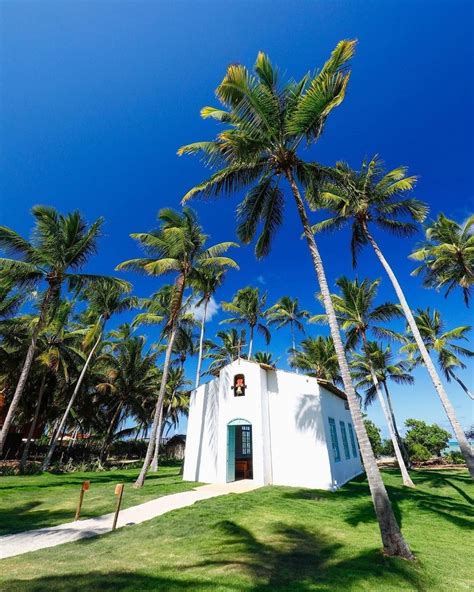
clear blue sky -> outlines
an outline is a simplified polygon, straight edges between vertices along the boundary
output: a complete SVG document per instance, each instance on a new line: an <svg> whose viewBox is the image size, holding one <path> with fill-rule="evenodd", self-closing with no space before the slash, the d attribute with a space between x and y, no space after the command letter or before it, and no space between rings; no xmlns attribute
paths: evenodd
<svg viewBox="0 0 474 592"><path fill-rule="evenodd" d="M215 103L213 92L230 62L241 62L251 67L258 51L264 49L288 76L296 77L321 65L339 39L356 37L359 41L346 101L334 112L317 147L308 156L330 165L341 158L357 168L363 157L379 153L389 166L404 164L421 177L416 195L430 204L433 215L440 211L461 221L473 210L473 69L472 3L465 1L381 1L190 2L47 2L1 2L0 94L0 222L27 234L31 226L30 207L37 203L50 203L64 212L78 207L90 221L101 215L107 220L99 254L90 264L89 271L111 273L116 264L139 253L128 233L152 229L157 210L165 205L177 207L182 194L206 174L198 159L176 157L176 150L181 144L213 137L216 126L199 118L200 107ZM321 311L313 296L317 288L294 210L287 208L285 225L269 258L257 263L249 246L235 253L242 271L232 273L217 299L228 299L237 288L258 282L267 290L270 304L283 294L299 297L303 306L315 312ZM417 239L401 241L382 236L379 241L405 287L411 306L438 306L450 326L472 323L472 314L455 294L447 301L440 294L422 289L418 280L409 276L414 264L406 258ZM415 387L392 387L399 420L412 416L447 425L439 402L422 369L416 372ZM235 239L234 211L237 201L232 198L210 203L195 203L205 229L215 242ZM321 238L320 244L330 281L342 274L352 275L346 234ZM470 402L455 384L448 389L464 427L473 422ZM384 277L374 255L369 251L360 258L359 276ZM285 368L288 333L275 334L270 350ZM147 295L159 285L158 280L130 276L139 295ZM380 298L393 299L389 284L384 278ZM218 314L207 327L211 334L224 315ZM369 415L382 424L380 412L374 406ZM472 368L461 375L473 387Z"/></svg>

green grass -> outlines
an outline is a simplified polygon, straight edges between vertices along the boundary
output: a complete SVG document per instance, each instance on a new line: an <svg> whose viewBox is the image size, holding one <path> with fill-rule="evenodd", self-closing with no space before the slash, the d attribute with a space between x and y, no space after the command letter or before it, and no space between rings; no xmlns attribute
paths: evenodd
<svg viewBox="0 0 474 592"><path fill-rule="evenodd" d="M45 473L40 475L24 476L0 477L0 535L60 524L74 520L75 513L81 485L84 480L91 480L90 489L84 495L81 518L88 518L102 515L114 511L116 502L114 492L116 483L126 483L122 503L122 509L165 495L188 490L196 486L195 483L184 482L179 475L179 467L163 466L157 474L151 473L148 477L144 488L137 490L132 485L137 476L137 469L131 469L102 472L82 472L62 474Z"/></svg>
<svg viewBox="0 0 474 592"><path fill-rule="evenodd" d="M104 536L4 560L0 564L0 589L11 592L125 590L136 592L147 590L166 592L222 592L399 591L404 590L454 592L472 590L472 481L465 470L427 471L412 471L417 488L413 490L403 488L397 472L385 471L384 475L398 520L417 558L415 563L384 557L380 551L380 541L366 482L362 479L353 481L336 493L281 487L267 487L243 495L232 495L206 500L139 525L124 528Z"/></svg>

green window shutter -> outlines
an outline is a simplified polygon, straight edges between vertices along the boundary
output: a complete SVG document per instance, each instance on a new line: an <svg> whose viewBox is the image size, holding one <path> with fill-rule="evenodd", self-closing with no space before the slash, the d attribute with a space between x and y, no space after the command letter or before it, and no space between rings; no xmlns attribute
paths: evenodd
<svg viewBox="0 0 474 592"><path fill-rule="evenodd" d="M350 454L347 435L345 424L343 421L340 421L340 426L343 444L344 451L346 460L350 458Z"/></svg>
<svg viewBox="0 0 474 592"><path fill-rule="evenodd" d="M357 456L357 449L356 445L355 438L352 425L349 422L348 426L349 430L349 435L350 437L352 450L354 458L358 457Z"/></svg>
<svg viewBox="0 0 474 592"><path fill-rule="evenodd" d="M339 462L341 460L338 440L335 421L333 418L328 418L330 430L332 449L335 462Z"/></svg>

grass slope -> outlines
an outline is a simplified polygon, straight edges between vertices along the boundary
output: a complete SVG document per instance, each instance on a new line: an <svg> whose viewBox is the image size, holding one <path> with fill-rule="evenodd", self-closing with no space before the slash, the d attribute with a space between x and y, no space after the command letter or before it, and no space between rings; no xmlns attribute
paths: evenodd
<svg viewBox="0 0 474 592"><path fill-rule="evenodd" d="M406 590L458 592L472 589L470 554L472 550L472 481L465 470L451 471L413 471L412 476L417 486L415 490L403 489L398 473L386 471L384 475L397 516L405 535L417 557L417 563L385 558L380 551L380 540L366 482L362 479L351 482L336 493L281 487L268 487L245 494L210 499L139 525L123 529L105 536L0 561L0 589L11 592L107 590L178 592L228 592L397 591Z"/></svg>
<svg viewBox="0 0 474 592"><path fill-rule="evenodd" d="M125 483L122 509L165 495L192 489L196 484L183 481L179 474L179 468L163 466L157 474L150 473L144 489L133 489L132 485L137 476L137 470L133 469L102 472L82 472L63 474L45 474L30 476L0 477L0 535L60 524L74 520L75 513L81 485L84 480L91 480L90 489L85 494L80 518L88 518L102 515L114 511L116 502L114 492L116 483Z"/></svg>

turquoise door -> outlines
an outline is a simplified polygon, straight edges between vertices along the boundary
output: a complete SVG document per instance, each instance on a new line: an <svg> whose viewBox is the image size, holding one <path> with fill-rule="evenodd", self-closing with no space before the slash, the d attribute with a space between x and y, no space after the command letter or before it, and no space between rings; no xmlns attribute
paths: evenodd
<svg viewBox="0 0 474 592"><path fill-rule="evenodd" d="M227 482L231 482L235 481L235 458L236 436L236 425L228 425L227 446Z"/></svg>

